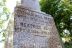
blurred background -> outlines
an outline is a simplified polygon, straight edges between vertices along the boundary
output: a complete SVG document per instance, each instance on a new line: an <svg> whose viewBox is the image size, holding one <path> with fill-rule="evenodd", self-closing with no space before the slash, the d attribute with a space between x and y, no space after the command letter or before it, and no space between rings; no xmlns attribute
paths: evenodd
<svg viewBox="0 0 72 48"><path fill-rule="evenodd" d="M40 5L41 7L41 11L42 11L48 14L52 15L52 16L54 19L56 26L58 30L58 32L60 36L62 43L64 47L65 48L72 48L72 0L39 0ZM9 25L8 24L12 24L13 23L9 21L13 21L13 15L14 17L13 11L14 13L14 7L20 3L20 0L0 0L0 48L4 48L6 34L9 33L5 30L7 30L7 28L12 28L7 26ZM9 30L10 33L11 30ZM13 25L10 25L11 26Z"/></svg>

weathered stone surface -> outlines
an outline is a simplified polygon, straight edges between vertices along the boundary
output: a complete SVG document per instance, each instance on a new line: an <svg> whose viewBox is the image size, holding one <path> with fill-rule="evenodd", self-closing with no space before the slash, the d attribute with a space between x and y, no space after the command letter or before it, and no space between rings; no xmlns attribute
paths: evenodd
<svg viewBox="0 0 72 48"><path fill-rule="evenodd" d="M8 32L6 38L5 48L62 48L59 37L57 30L55 26L55 24L53 18L51 16L40 11L39 3L38 0L22 0L21 5L17 6L16 6L15 10L14 14L15 12L14 21L14 31ZM12 36L14 37L10 39L11 36Z"/></svg>
<svg viewBox="0 0 72 48"><path fill-rule="evenodd" d="M33 11L25 8L22 6L17 6L15 9L15 15L14 20L15 24L14 29L15 29L13 35L13 44L14 48L62 48L61 44L60 43L59 37L56 29L55 26L53 19L50 15L44 14L40 12Z"/></svg>

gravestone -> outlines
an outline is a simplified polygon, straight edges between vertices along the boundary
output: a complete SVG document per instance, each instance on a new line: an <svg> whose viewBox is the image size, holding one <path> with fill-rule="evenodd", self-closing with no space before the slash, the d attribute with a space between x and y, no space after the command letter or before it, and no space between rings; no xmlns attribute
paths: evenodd
<svg viewBox="0 0 72 48"><path fill-rule="evenodd" d="M40 11L40 8L38 0L22 0L21 3L21 5L17 5L15 8L14 24L13 41L13 47L10 46L10 43L6 43L9 44L4 48L62 48L59 37L57 30L55 26L55 24L53 19L54 18L50 16L52 15L46 14Z"/></svg>

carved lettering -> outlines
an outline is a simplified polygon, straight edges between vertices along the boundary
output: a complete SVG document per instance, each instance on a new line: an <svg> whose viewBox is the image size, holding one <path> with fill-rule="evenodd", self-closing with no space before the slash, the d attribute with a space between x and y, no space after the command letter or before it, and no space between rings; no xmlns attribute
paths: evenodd
<svg viewBox="0 0 72 48"><path fill-rule="evenodd" d="M33 24L30 24L21 22L20 25L22 27L30 28L41 29L41 26Z"/></svg>

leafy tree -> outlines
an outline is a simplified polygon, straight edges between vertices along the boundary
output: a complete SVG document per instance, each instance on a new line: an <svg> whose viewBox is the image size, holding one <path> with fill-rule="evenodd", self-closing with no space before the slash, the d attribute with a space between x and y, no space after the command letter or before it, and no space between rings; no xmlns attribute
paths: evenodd
<svg viewBox="0 0 72 48"><path fill-rule="evenodd" d="M69 43L70 42L72 42L72 0L42 0L40 1L41 9L42 11L48 13L46 14L51 14L53 17L55 21L56 26L61 37L67 39L64 41ZM70 43L71 45L72 43ZM67 44L66 43L66 45L67 45ZM68 45L68 47L69 47L69 46Z"/></svg>

